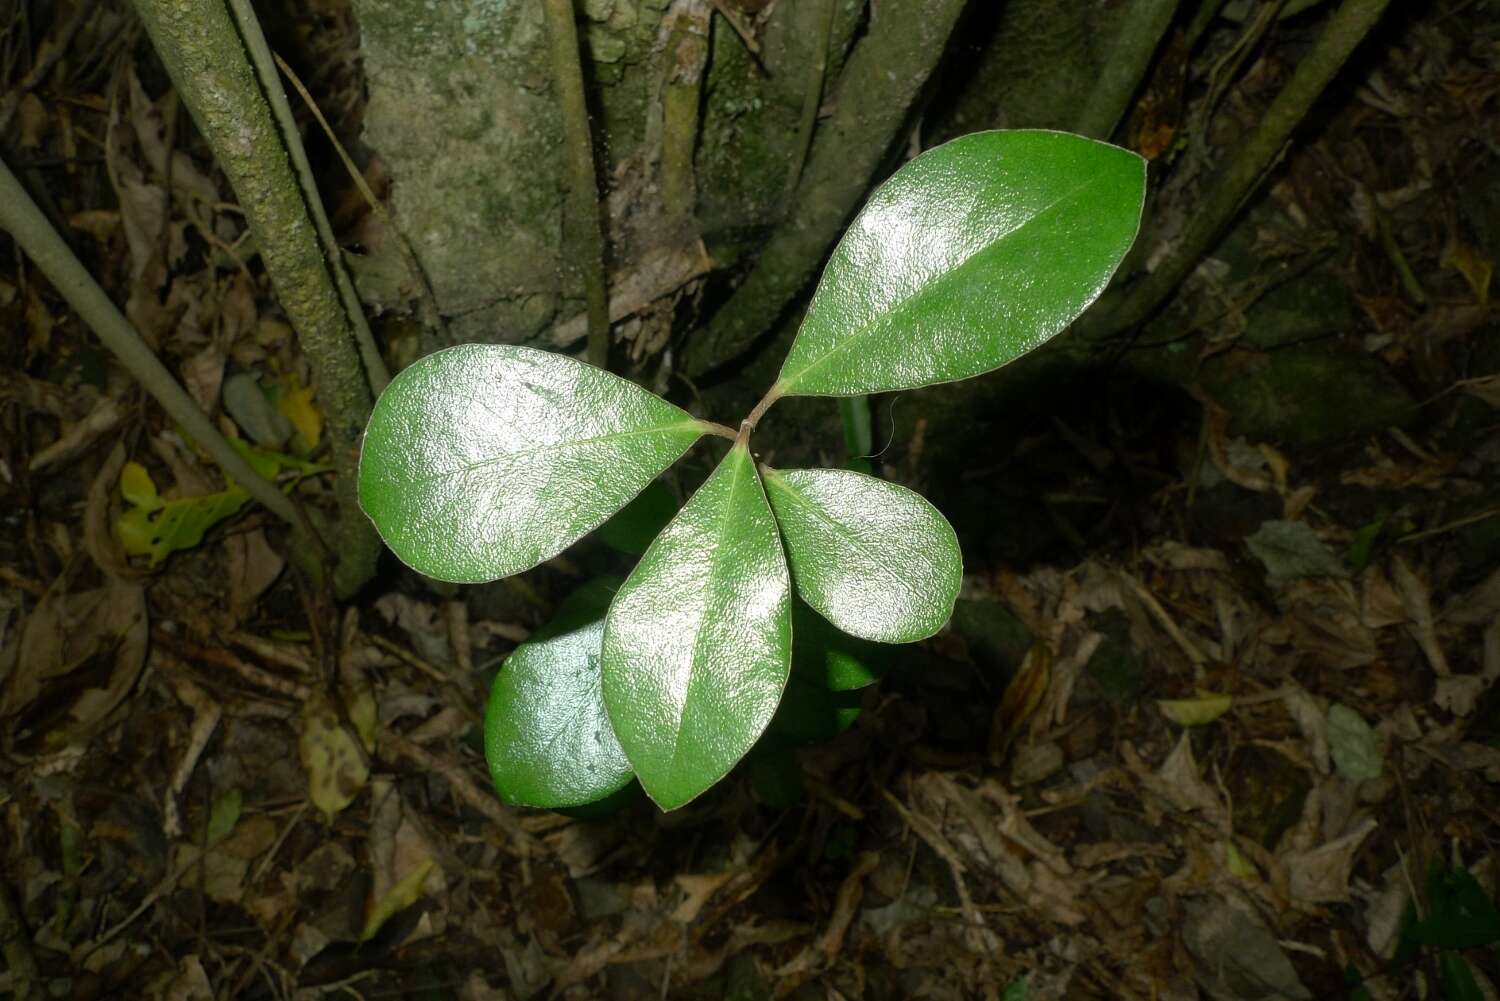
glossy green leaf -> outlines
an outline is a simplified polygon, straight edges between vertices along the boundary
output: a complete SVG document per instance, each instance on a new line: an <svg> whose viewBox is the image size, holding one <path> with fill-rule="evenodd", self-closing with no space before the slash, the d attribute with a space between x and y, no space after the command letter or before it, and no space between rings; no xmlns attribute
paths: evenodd
<svg viewBox="0 0 1500 1001"><path fill-rule="evenodd" d="M359 468L359 501L392 551L409 566L432 577L462 583L488 581L530 569L599 526L673 462L703 433L704 427L690 415L632 383L566 356L523 347L470 344L432 353L401 372L379 398L368 425Z"/></svg>
<svg viewBox="0 0 1500 1001"><path fill-rule="evenodd" d="M606 611L620 583L618 579L602 578L589 582L564 601L553 620L507 657L492 686L484 723L485 753L496 792L509 804L553 809L591 804L609 797L629 785L633 774L606 715L601 692L600 652Z"/></svg>
<svg viewBox="0 0 1500 1001"><path fill-rule="evenodd" d="M956 534L945 518L920 495L896 484L849 470L811 469L805 470L766 471L767 492L785 543L787 556L798 595L840 630L864 639L891 643L912 642L935 634L950 619L961 583L962 565Z"/></svg>
<svg viewBox="0 0 1500 1001"><path fill-rule="evenodd" d="M1060 332L1100 295L1135 238L1144 201L1145 161L1129 151L1066 133L1045 131L989 131L961 137L913 158L876 191L835 248L773 392L777 395L850 395L906 389L975 376L1011 362Z"/></svg>
<svg viewBox="0 0 1500 1001"><path fill-rule="evenodd" d="M756 741L771 720L787 682L791 650L790 581L771 510L746 445L736 445L651 546L618 593L608 615L603 644L603 686L605 702L616 733L647 794L664 810L682 806L721 779Z"/></svg>

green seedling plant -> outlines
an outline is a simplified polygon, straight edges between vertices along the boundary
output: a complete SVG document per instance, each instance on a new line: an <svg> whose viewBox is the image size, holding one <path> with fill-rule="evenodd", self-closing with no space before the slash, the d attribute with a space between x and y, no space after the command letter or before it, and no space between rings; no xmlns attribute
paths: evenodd
<svg viewBox="0 0 1500 1001"><path fill-rule="evenodd" d="M831 255L777 380L737 429L699 419L631 382L564 355L517 346L467 344L430 354L398 374L374 407L364 442L358 484L361 504L394 554L422 574L457 583L486 582L531 569L610 521L705 434L733 442L717 467L649 543L626 579L594 581L564 603L555 620L511 654L495 680L484 723L487 758L499 795L514 804L556 809L583 806L617 794L635 780L662 810L680 808L720 781L765 735L785 698L817 688L840 694L874 678L828 647L794 650L794 602L861 643L912 643L937 633L952 613L963 575L957 536L945 518L918 493L850 469L774 469L756 460L750 436L773 403L787 396L859 397L970 378L1006 365L1061 332L1102 292L1137 235L1145 193L1145 161L1125 150L1063 132L989 131L958 138L909 160L870 197Z"/></svg>

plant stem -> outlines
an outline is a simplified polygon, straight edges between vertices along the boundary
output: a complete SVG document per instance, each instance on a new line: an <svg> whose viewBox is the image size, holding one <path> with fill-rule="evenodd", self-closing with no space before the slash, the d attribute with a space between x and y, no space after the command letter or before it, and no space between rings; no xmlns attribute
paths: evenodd
<svg viewBox="0 0 1500 1001"><path fill-rule="evenodd" d="M596 172L584 86L573 0L545 0L544 11L555 82L561 108L570 176L566 212L570 242L569 254L579 265L585 288L588 324L588 353L591 364L608 369L609 331L608 294L603 261L603 239Z"/></svg>
<svg viewBox="0 0 1500 1001"><path fill-rule="evenodd" d="M872 468L870 460L873 450L871 400L867 395L843 397L838 400L845 443L846 460L845 467L869 473Z"/></svg>
<svg viewBox="0 0 1500 1001"><path fill-rule="evenodd" d="M64 242L5 163L0 160L0 227L6 230L90 329L179 426L216 461L226 475L243 487L257 501L297 529L312 533L305 517L291 498L258 474L217 429L157 357Z"/></svg>
<svg viewBox="0 0 1500 1001"><path fill-rule="evenodd" d="M815 22L808 41L813 54L807 66L800 120L794 148L794 159L786 180L785 195L789 203L800 180L811 144L824 91L828 59L828 52L837 5L836 0L820 0L822 8L811 2L803 8L812 12Z"/></svg>
<svg viewBox="0 0 1500 1001"><path fill-rule="evenodd" d="M682 366L689 376L697 376L744 351L781 316L788 304L805 288L869 188L872 177L906 123L910 111L943 52L957 18L965 6L964 0L880 0L867 32L854 51L838 81L836 112L814 135L811 153L791 211L764 248L751 274L701 333L686 344Z"/></svg>
<svg viewBox="0 0 1500 1001"><path fill-rule="evenodd" d="M1154 314L1213 244L1284 151L1284 147L1315 101L1382 15L1390 0L1344 0L1327 24L1311 51L1302 58L1293 74L1209 195L1203 200L1171 255L1112 307L1107 297L1089 314L1100 318L1080 326L1089 339L1108 338L1135 326Z"/></svg>
<svg viewBox="0 0 1500 1001"><path fill-rule="evenodd" d="M742 422L740 432L740 437L748 437L748 433L752 431L757 427L760 420L773 404L780 399L784 391L779 381L760 399L749 414Z"/></svg>
<svg viewBox="0 0 1500 1001"><path fill-rule="evenodd" d="M372 526L359 509L357 498L359 443L373 400L351 326L314 227L309 224L309 206L289 162L285 139L280 134L239 32L225 4L182 0L134 0L134 5L177 89L232 185L279 300L311 364L330 439L340 517L333 547L338 559L334 577L335 592L349 597L371 577L382 546Z"/></svg>
<svg viewBox="0 0 1500 1001"><path fill-rule="evenodd" d="M264 93L268 99L300 182L309 213L314 222L361 356L373 394L378 396L390 381L389 371L375 343L360 300L348 273L323 204L285 92L280 85L273 57L249 0L228 0ZM312 106L310 98L303 92L304 99Z"/></svg>
<svg viewBox="0 0 1500 1001"><path fill-rule="evenodd" d="M359 191L372 211L391 234L418 296L421 321L426 332L436 337L442 334L443 324L435 293L411 246L406 234L399 228L386 206L375 194L296 73L283 59L273 54L276 65L298 93L336 151L351 181ZM369 338L369 331L361 310L358 314L359 324L365 331L361 338ZM378 396L390 379L386 374L384 383L371 385ZM324 218L321 209L321 202L317 202L320 218ZM366 341L361 339L361 349L364 354ZM386 372L382 358L380 372ZM339 274L345 274L347 269L341 269ZM373 339L368 342L373 348Z"/></svg>
<svg viewBox="0 0 1500 1001"><path fill-rule="evenodd" d="M699 110L702 98L701 85L708 54L709 9L703 0L680 0L669 15L672 19L665 52L666 67L662 98L662 120L660 146L660 191L666 217L679 223L690 222L696 209L696 186L694 156L699 128Z"/></svg>
<svg viewBox="0 0 1500 1001"><path fill-rule="evenodd" d="M733 441L738 439L738 432L734 429L720 423L704 420L698 422L703 429L707 433L726 438Z"/></svg>
<svg viewBox="0 0 1500 1001"><path fill-rule="evenodd" d="M1113 134L1140 84L1181 0L1136 0L1125 16L1117 39L1084 108L1074 126L1075 132L1105 141Z"/></svg>

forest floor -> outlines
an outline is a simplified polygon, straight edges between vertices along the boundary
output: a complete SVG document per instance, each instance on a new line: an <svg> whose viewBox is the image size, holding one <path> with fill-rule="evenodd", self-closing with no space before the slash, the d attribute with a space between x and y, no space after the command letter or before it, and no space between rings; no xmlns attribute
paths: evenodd
<svg viewBox="0 0 1500 1001"><path fill-rule="evenodd" d="M1300 449L1246 434L1213 402L1140 434L1139 398L1106 399L1092 416L1041 419L973 470L964 495L1018 497L1057 540L1017 559L959 519L969 570L952 627L920 647L899 649L851 728L800 753L801 778L789 783L738 774L686 808L665 816L641 798L599 820L505 808L492 793L475 729L497 666L588 574L621 570L620 558L593 541L521 578L480 588L440 589L390 567L358 604L339 609L290 565L278 523L251 504L226 521L204 511L239 501L17 253L0 268L0 563L1 995L87 999L395 998L1050 999L1497 998L1500 952L1500 347L1490 275L1500 228L1500 40L1437 14L1410 22L1338 95L1256 209L1305 234L1347 238L1316 265L1355 305L1349 341L1380 362L1419 406L1404 427ZM279 436L290 465L318 461L321 430L306 364L260 273L239 262L228 189L199 147L179 145L182 117L117 9L105 4L59 40L66 57L35 80L8 41L1 73L6 153L191 393L233 434ZM347 121L359 116L348 25L320 36L327 76L310 82ZM166 500L188 527L157 547L128 530ZM883 474L922 487L920 436L894 442ZM1224 115L1252 115L1268 88L1237 88ZM327 816L309 798L311 784L347 801ZM1231 334L1197 340L1206 357L1236 350ZM1212 261L1184 293L1213 300ZM1254 230L1258 253L1276 256L1277 226ZM315 506L330 490L316 474L298 489ZM1274 44L1247 75L1279 73ZM331 206L342 226L361 211L353 201ZM1488 150L1490 191L1473 179ZM372 755L350 735L364 721Z"/></svg>

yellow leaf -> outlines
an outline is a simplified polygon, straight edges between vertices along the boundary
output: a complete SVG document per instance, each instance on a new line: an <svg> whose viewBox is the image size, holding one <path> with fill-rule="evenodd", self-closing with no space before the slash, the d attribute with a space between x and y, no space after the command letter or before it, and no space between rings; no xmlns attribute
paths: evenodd
<svg viewBox="0 0 1500 1001"><path fill-rule="evenodd" d="M1258 876L1258 871L1252 861L1245 857L1232 841L1226 843L1226 864L1231 874L1238 878L1245 879L1250 879Z"/></svg>
<svg viewBox="0 0 1500 1001"><path fill-rule="evenodd" d="M142 507L131 507L122 513L116 521L116 533L126 553L133 556L153 556L156 549L156 527L152 521L150 509Z"/></svg>
<svg viewBox="0 0 1500 1001"><path fill-rule="evenodd" d="M397 883L386 895L369 907L359 941L364 942L372 938L389 918L415 903L420 896L423 883L435 864L430 858L421 863Z"/></svg>
<svg viewBox="0 0 1500 1001"><path fill-rule="evenodd" d="M1233 704L1233 696L1199 692L1197 697L1191 699L1173 700L1158 700L1158 704L1163 714L1171 721L1185 727L1198 726L1213 722L1229 710Z"/></svg>
<svg viewBox="0 0 1500 1001"><path fill-rule="evenodd" d="M326 695L317 692L304 706L298 744L299 756L308 779L310 800L329 818L351 804L369 780L368 750L359 748L354 737L342 726L337 709ZM374 709L372 697L368 714L373 722ZM367 715L362 707L358 715Z"/></svg>
<svg viewBox="0 0 1500 1001"><path fill-rule="evenodd" d="M130 461L125 463L120 473L119 484L120 493L124 500L137 507L154 510L162 506L156 487L149 473L140 463Z"/></svg>
<svg viewBox="0 0 1500 1001"><path fill-rule="evenodd" d="M1450 244L1445 250L1441 260L1441 265L1455 269L1466 279L1474 293L1477 301L1481 305L1487 305L1489 300L1489 286L1493 271L1493 265L1477 249L1465 243L1458 242Z"/></svg>
<svg viewBox="0 0 1500 1001"><path fill-rule="evenodd" d="M320 412L313 402L314 390L308 387L303 387L296 375L287 376L287 384L282 388L277 401L278 410L293 424L296 435L293 450L305 455L313 451L320 442L323 420Z"/></svg>
<svg viewBox="0 0 1500 1001"><path fill-rule="evenodd" d="M1038 706L1050 683L1051 652L1044 643L1037 643L1029 649L1018 671L1009 683L993 718L990 735L990 756L992 763L998 767L1023 725Z"/></svg>

